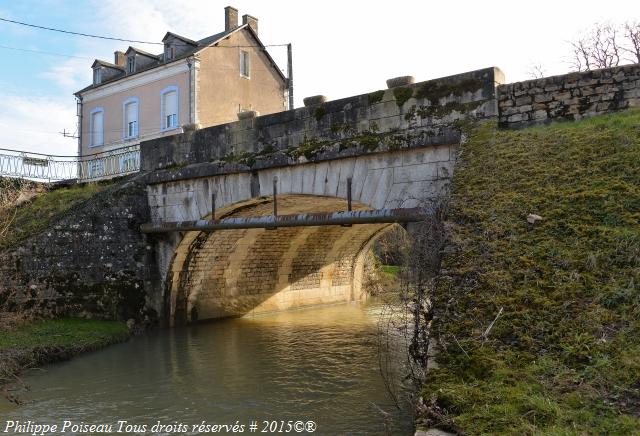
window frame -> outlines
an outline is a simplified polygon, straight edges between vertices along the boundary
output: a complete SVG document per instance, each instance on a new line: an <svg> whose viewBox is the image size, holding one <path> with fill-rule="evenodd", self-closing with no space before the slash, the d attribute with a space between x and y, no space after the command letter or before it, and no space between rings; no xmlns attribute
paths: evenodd
<svg viewBox="0 0 640 436"><path fill-rule="evenodd" d="M239 64L240 76L247 79L250 79L250 74L251 72L249 51L247 50L240 50L239 60L240 66ZM246 70L246 75L244 70L243 69L243 56L244 58L244 66Z"/></svg>
<svg viewBox="0 0 640 436"><path fill-rule="evenodd" d="M90 111L89 118L89 148L104 146L105 142L104 133L104 125L105 121L104 112L104 107L96 107ZM100 113L102 117L102 130L101 135L102 139L102 143L98 144L93 144L94 138L94 114Z"/></svg>
<svg viewBox="0 0 640 436"><path fill-rule="evenodd" d="M98 85L101 84L101 68L99 67L95 67L97 68L93 68L93 83L94 85Z"/></svg>
<svg viewBox="0 0 640 436"><path fill-rule="evenodd" d="M122 110L123 108L123 122L122 139L127 140L134 139L139 137L139 128L140 124L139 120L140 106L138 97L130 97L123 101ZM127 106L130 104L136 104L135 131L135 135L129 135L129 132L127 118Z"/></svg>
<svg viewBox="0 0 640 436"><path fill-rule="evenodd" d="M179 116L180 109L179 90L178 86L174 85L170 85L163 89L160 93L160 131L163 132L179 129L180 125L180 114ZM166 125L166 118L165 95L174 91L176 95L176 106L175 121L176 125L171 127Z"/></svg>
<svg viewBox="0 0 640 436"><path fill-rule="evenodd" d="M175 59L175 46L172 44L166 44L165 49L165 61L170 61Z"/></svg>
<svg viewBox="0 0 640 436"><path fill-rule="evenodd" d="M127 74L131 74L135 73L136 56L134 55L127 57L127 67L126 65L127 70Z"/></svg>

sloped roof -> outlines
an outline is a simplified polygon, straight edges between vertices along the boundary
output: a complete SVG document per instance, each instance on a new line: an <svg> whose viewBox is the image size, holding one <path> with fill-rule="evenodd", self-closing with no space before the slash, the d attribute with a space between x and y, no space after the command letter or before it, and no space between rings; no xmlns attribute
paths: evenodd
<svg viewBox="0 0 640 436"><path fill-rule="evenodd" d="M174 33L169 31L165 35L162 40L162 42L164 42L171 36L175 38L179 39L189 44L196 46L199 44L195 41L180 35Z"/></svg>
<svg viewBox="0 0 640 436"><path fill-rule="evenodd" d="M116 69L124 71L124 68L120 66L102 60L96 59L90 68L94 68L98 65L103 66L109 68Z"/></svg>
<svg viewBox="0 0 640 436"><path fill-rule="evenodd" d="M133 51L134 52L141 55L154 59L159 59L162 57L159 55L155 55L139 49L134 47L130 46L124 54L128 54Z"/></svg>
<svg viewBox="0 0 640 436"><path fill-rule="evenodd" d="M111 68L116 68L122 71L123 74L114 77L104 81L97 85L92 84L78 91L73 95L77 96L82 93L122 79L134 76L139 73L164 65L184 59L205 49L215 45L232 34L241 30L246 29L252 36L261 48L271 64L283 81L287 79L286 78L264 46L253 29L247 23L230 30L218 33L202 39L198 41L194 41L171 32L167 32L163 38L163 42L169 35L188 43L191 47L176 57L168 61L163 61L163 55L154 55L132 47L127 50L127 54L131 50L135 50L136 52L157 60L156 61L133 73L125 74L124 73L124 68L104 61L95 60L101 64Z"/></svg>

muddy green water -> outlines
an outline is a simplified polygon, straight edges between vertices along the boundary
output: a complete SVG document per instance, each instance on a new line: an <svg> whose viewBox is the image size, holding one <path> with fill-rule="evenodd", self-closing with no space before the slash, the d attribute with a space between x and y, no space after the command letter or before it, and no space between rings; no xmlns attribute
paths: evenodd
<svg viewBox="0 0 640 436"><path fill-rule="evenodd" d="M147 425L146 434L199 434L192 424L242 424L245 430L235 434L249 434L251 421L257 421L259 434L265 426L264 421L284 421L283 430L288 428L286 421L316 422L315 434L328 435L392 434L397 435L412 435L410 408L404 401L398 411L388 394L380 371L377 332L379 306L348 304L202 324L178 330L157 332L62 363L29 372L24 378L30 387L29 403L20 407L11 406L6 401L0 402L0 435L5 429L5 420L34 421L41 424L62 424L64 420L88 424L112 424L115 433L119 419L132 424ZM159 421L163 424L183 423L190 425L187 432L151 432L152 425ZM310 434L293 429L290 434ZM390 415L385 419L381 410Z"/></svg>

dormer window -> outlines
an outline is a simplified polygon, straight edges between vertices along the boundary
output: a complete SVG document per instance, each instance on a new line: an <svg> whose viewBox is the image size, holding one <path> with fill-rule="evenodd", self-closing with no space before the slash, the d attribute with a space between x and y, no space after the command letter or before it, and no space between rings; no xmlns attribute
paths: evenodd
<svg viewBox="0 0 640 436"><path fill-rule="evenodd" d="M101 82L101 72L100 68L94 68L93 71L93 84L96 85L100 84Z"/></svg>
<svg viewBox="0 0 640 436"><path fill-rule="evenodd" d="M130 74L135 72L135 56L131 56L127 57L127 73Z"/></svg>
<svg viewBox="0 0 640 436"><path fill-rule="evenodd" d="M175 55L175 47L171 45L166 45L165 48L165 60L170 60L174 59Z"/></svg>

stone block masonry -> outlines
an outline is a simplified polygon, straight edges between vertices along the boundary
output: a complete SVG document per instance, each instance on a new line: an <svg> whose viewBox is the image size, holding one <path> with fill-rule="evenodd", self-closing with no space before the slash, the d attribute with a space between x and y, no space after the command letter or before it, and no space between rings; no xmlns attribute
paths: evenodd
<svg viewBox="0 0 640 436"><path fill-rule="evenodd" d="M149 220L149 209L146 203L146 185L138 180L121 181L71 208L42 233L34 235L15 249L0 252L0 302L9 297L16 309L32 308L41 312L93 318L151 320L156 316L145 309L148 287L149 265L153 265L151 253L139 229L140 224Z"/></svg>
<svg viewBox="0 0 640 436"><path fill-rule="evenodd" d="M640 107L640 64L568 74L498 86L499 124L503 127L521 127L564 120L575 120L634 107Z"/></svg>
<svg viewBox="0 0 640 436"><path fill-rule="evenodd" d="M215 163L217 173L241 172L273 166L284 166L353 156L367 153L388 151L397 145L392 137L394 133L403 134L407 146L421 147L437 144L457 143L460 139L452 127L457 120L493 118L497 116L495 85L503 82L504 76L498 68L488 68L461 74L327 102L312 106L211 127L192 132L146 141L141 144L141 167L144 172L196 164Z"/></svg>

